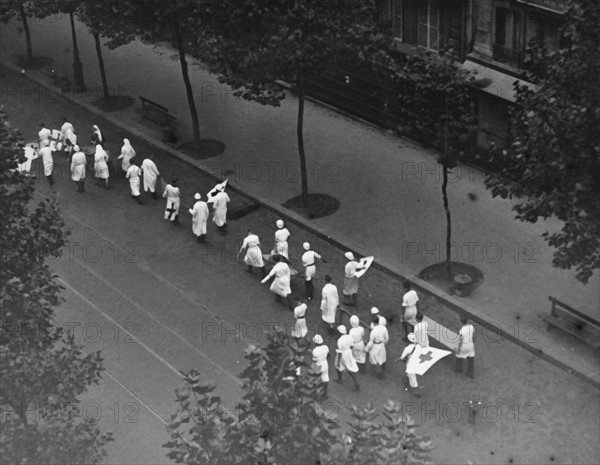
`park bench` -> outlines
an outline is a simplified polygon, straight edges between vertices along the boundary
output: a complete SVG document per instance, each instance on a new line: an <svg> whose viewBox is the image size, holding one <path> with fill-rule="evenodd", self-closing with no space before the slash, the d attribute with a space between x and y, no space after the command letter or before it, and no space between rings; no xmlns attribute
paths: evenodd
<svg viewBox="0 0 600 465"><path fill-rule="evenodd" d="M558 328L571 335L579 339L588 345L596 349L600 349L600 322L586 315L553 297L549 296L549 300L553 303L550 314L541 316L543 320L547 322L548 326L548 331L553 326Z"/></svg>
<svg viewBox="0 0 600 465"><path fill-rule="evenodd" d="M160 125L162 133L162 141L165 142L172 143L176 141L174 121L177 121L176 117L168 113L168 109L154 102L143 97L139 97L142 103L142 119L147 119Z"/></svg>

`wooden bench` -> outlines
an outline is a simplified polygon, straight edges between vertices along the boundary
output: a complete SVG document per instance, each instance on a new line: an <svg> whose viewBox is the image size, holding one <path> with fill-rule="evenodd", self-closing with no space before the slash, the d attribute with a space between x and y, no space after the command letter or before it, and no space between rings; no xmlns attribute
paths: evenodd
<svg viewBox="0 0 600 465"><path fill-rule="evenodd" d="M543 320L547 322L549 331L552 326L560 329L574 337L579 339L588 345L596 349L600 349L600 322L561 302L553 297L549 296L549 300L553 303L550 314L541 316Z"/></svg>
<svg viewBox="0 0 600 465"><path fill-rule="evenodd" d="M169 113L167 108L147 99L143 97L139 97L142 103L142 119L147 119L156 123L162 126L171 126L173 122L178 119Z"/></svg>

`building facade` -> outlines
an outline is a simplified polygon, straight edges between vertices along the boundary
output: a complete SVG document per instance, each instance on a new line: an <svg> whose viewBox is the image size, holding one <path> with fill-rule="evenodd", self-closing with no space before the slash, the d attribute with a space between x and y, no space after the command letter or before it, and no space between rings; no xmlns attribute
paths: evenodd
<svg viewBox="0 0 600 465"><path fill-rule="evenodd" d="M566 2L561 0L383 0L381 6L383 16L391 20L395 38L399 51L415 54L419 50L428 50L436 52L443 48L452 48L457 51L464 67L473 71L488 84L478 92L479 127L477 141L479 146L487 147L492 141L500 145L505 144L508 134L508 110L511 103L515 101L514 88L515 81L528 85L533 85L524 81L525 55L527 43L534 38L542 38L549 52L558 46L558 32L566 10Z"/></svg>

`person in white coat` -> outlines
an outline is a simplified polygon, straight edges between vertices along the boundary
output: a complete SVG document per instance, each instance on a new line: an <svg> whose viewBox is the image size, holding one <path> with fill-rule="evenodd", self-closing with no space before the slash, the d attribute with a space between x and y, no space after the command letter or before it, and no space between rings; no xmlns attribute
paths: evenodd
<svg viewBox="0 0 600 465"><path fill-rule="evenodd" d="M63 145L63 150L70 155L76 150L74 148L77 144L77 137L75 134L73 125L67 121L67 117L64 117L63 121L63 125L61 127L62 140L61 141Z"/></svg>
<svg viewBox="0 0 600 465"><path fill-rule="evenodd" d="M326 274L325 279L326 284L322 289L322 298L320 307L322 314L322 320L327 325L330 332L333 332L335 328L336 318L336 313L339 306L339 296L337 288L332 282L332 277Z"/></svg>
<svg viewBox="0 0 600 465"><path fill-rule="evenodd" d="M324 396L327 396L328 384L330 379L329 376L329 363L328 365L329 349L324 343L323 337L317 334L313 337L313 341L316 345L312 352L313 369L315 373L319 374L324 388Z"/></svg>
<svg viewBox="0 0 600 465"><path fill-rule="evenodd" d="M100 180L104 178L105 186L108 190L109 185L108 182L109 176L108 159L108 155L100 143L96 145L94 158L95 176L97 180L96 184L100 184Z"/></svg>
<svg viewBox="0 0 600 465"><path fill-rule="evenodd" d="M344 269L345 276L344 280L343 293L345 297L347 305L353 306L357 306L358 289L359 285L359 279L356 275L356 272L363 269L356 260L352 252L346 252L345 256L348 261Z"/></svg>
<svg viewBox="0 0 600 465"><path fill-rule="evenodd" d="M276 262L269 274L262 279L261 283L266 283L271 277L275 277L270 287L271 292L275 293L275 299L279 302L282 297L286 298L289 309L293 310L294 306L293 306L290 283L291 281L291 272L288 264L283 261L279 255L275 255L272 259Z"/></svg>
<svg viewBox="0 0 600 465"><path fill-rule="evenodd" d="M126 173L126 178L129 179L130 186L131 192L131 197L142 206L143 202L141 201L140 188L140 184L141 170L134 161L132 161Z"/></svg>
<svg viewBox="0 0 600 465"><path fill-rule="evenodd" d="M71 159L71 168L70 166L71 176L72 180L75 181L78 187L78 193L85 192L84 185L86 174L86 165L87 163L86 156L80 149L78 145L74 145L73 149L74 153Z"/></svg>
<svg viewBox="0 0 600 465"><path fill-rule="evenodd" d="M194 197L196 201L192 209L188 210L192 217L192 231L197 237L197 243L206 243L207 227L207 222L209 215L209 211L207 203L201 200L201 193L196 193Z"/></svg>
<svg viewBox="0 0 600 465"><path fill-rule="evenodd" d="M381 379L383 376L383 366L386 362L387 358L385 346L389 338L387 328L381 324L381 317L378 317L378 324L372 329L369 337L369 341L365 349L369 354L369 361L375 368L376 376Z"/></svg>
<svg viewBox="0 0 600 465"><path fill-rule="evenodd" d="M462 374L463 368L463 360L466 359L467 365L467 376L474 379L474 362L475 352L474 348L475 332L474 326L468 323L468 318L463 314L460 319L462 326L459 332L459 340L455 355L456 359L455 366L455 371Z"/></svg>
<svg viewBox="0 0 600 465"><path fill-rule="evenodd" d="M288 238L290 237L290 233L288 229L284 227L284 222L280 219L275 223L278 229L275 233L275 241L274 248L273 252L279 254L283 256L287 259L289 259L289 251Z"/></svg>
<svg viewBox="0 0 600 465"><path fill-rule="evenodd" d="M418 347L418 345L416 342L416 335L413 333L408 333L407 338L410 344L405 347L400 357L395 361L402 361L406 363L406 367L405 371L407 376L407 383L405 380L405 390L411 391L414 389L418 388L417 375L409 369L409 363L410 358Z"/></svg>
<svg viewBox="0 0 600 465"><path fill-rule="evenodd" d="M310 245L307 241L303 245L304 252L301 258L302 263L305 270L305 291L307 300L312 300L314 293L314 285L313 280L316 273L316 264L317 260L322 260L325 264L326 262L319 254L314 251L310 249Z"/></svg>
<svg viewBox="0 0 600 465"><path fill-rule="evenodd" d="M262 277L265 278L267 274L266 272L265 265L260 245L260 241L258 236L248 230L248 233L242 244L238 253L238 257L246 249L244 260L247 266L247 272L252 273L253 271L253 267L261 269Z"/></svg>
<svg viewBox="0 0 600 465"><path fill-rule="evenodd" d="M404 292L402 305L404 309L402 321L403 331L405 335L414 331L414 327L417 323L416 319L417 311L417 303L419 299L416 291L411 289L411 283L406 280L403 284Z"/></svg>
<svg viewBox="0 0 600 465"><path fill-rule="evenodd" d="M357 363L352 354L353 338L347 332L345 325L340 325L337 329L341 335L337 342L335 365L337 372L337 378L335 381L341 384L342 382L342 373L347 370L355 385L354 391L358 391L360 387L356 377L356 374L359 370Z"/></svg>
<svg viewBox="0 0 600 465"><path fill-rule="evenodd" d="M352 354L359 368L359 371L364 372L366 371L366 353L365 349L364 336L365 332L364 328L360 326L360 322L358 316L352 314L350 321L351 329L349 330L349 334L353 340Z"/></svg>
<svg viewBox="0 0 600 465"><path fill-rule="evenodd" d="M106 145L106 142L98 126L96 125L92 125L93 130L91 138L91 144L95 146L96 145L100 144L101 145Z"/></svg>
<svg viewBox="0 0 600 465"><path fill-rule="evenodd" d="M42 148L50 145L50 141L52 136L52 131L49 129L45 127L45 123L40 123L40 131L38 132L39 140L39 145L40 149Z"/></svg>
<svg viewBox="0 0 600 465"><path fill-rule="evenodd" d="M167 184L163 193L163 198L167 198L167 203L165 208L164 219L171 221L175 225L179 223L178 219L178 215L180 206L180 190L177 186L177 180L173 179L170 184Z"/></svg>
<svg viewBox="0 0 600 465"><path fill-rule="evenodd" d="M224 191L224 186L220 186L217 194L213 196L212 201L214 210L213 217L213 221L216 225L218 229L220 234L225 235L227 234L227 205L230 201L229 197Z"/></svg>
<svg viewBox="0 0 600 465"><path fill-rule="evenodd" d="M46 145L39 149L39 153L41 156L44 169L44 174L48 180L50 186L53 186L55 183L52 175L53 171L54 161L52 152L54 151L50 145Z"/></svg>
<svg viewBox="0 0 600 465"><path fill-rule="evenodd" d="M294 309L294 315L295 323L291 333L291 336L297 339L304 339L308 331L306 319L307 304L299 301L298 300L297 305Z"/></svg>
<svg viewBox="0 0 600 465"><path fill-rule="evenodd" d="M157 180L160 174L158 169L156 165L153 160L153 155L150 155L149 157L143 160L141 167L143 174L143 183L145 192L150 192L153 199L157 200L157 193L155 192Z"/></svg>
<svg viewBox="0 0 600 465"><path fill-rule="evenodd" d="M127 138L123 139L124 144L121 149L121 153L118 158L122 160L121 163L122 170L126 173L131 165L131 160L135 157L136 153L129 141Z"/></svg>

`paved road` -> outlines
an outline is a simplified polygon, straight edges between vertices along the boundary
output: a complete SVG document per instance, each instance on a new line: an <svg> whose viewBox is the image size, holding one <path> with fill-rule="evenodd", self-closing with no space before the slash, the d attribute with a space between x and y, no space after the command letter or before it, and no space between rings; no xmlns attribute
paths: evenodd
<svg viewBox="0 0 600 465"><path fill-rule="evenodd" d="M163 203L148 199L143 207L130 200L127 183L120 181L107 191L88 182L86 194L77 194L75 185L60 175L56 189L64 216L73 233L61 259L52 266L65 282L67 302L58 310L57 321L72 328L87 350L103 350L107 372L101 385L89 392L84 400L89 415L93 415L96 404L100 405L102 427L118 434L105 463L167 463L161 445L166 439L163 422L174 408L174 390L179 381L178 371L197 368L213 383L230 407L240 397L237 375L242 369L244 346L262 339L272 323L291 324L291 315L280 305L275 303L266 286L258 284L258 276L249 276L232 256L249 227L267 241L272 235L276 216L262 208L230 224L230 235L225 239L209 230L210 247L201 247L192 240L189 218L182 214L182 227L175 227L162 219ZM379 405L387 399L399 400L416 417L424 433L433 436L436 447L433 458L440 463L526 463L599 463L598 433L599 398L596 390L492 333L479 328L476 381L452 373L449 361L438 364L421 382L425 386L419 399L402 392L399 367L391 363L383 383L368 375L363 378L360 394L333 383L325 408L346 418L348 404L372 402ZM5 106L14 125L22 129L25 140L34 139L40 118L55 127L63 114L68 114L76 128L89 128L94 121L90 114L63 100L41 106L9 95ZM206 192L212 185L198 173L116 126L104 123L113 153L122 137L129 137L139 154L156 153L159 169L179 174L185 203L189 203L195 191ZM373 297L364 296L357 312L365 319L372 304L388 311L395 309L400 295L399 283L375 270L363 279ZM342 276L343 252L292 225L292 248L307 239L326 254L330 262L319 269L320 276L329 271L339 283ZM456 316L432 300L424 297L422 309L436 321L456 324ZM483 402L474 424L470 423L463 403L472 400ZM390 357L397 356L401 348L397 324L391 326ZM320 316L315 303L309 309L309 327L315 328ZM45 179L38 180L37 193L42 197L50 193ZM22 78L2 68L5 80L16 85Z"/></svg>

